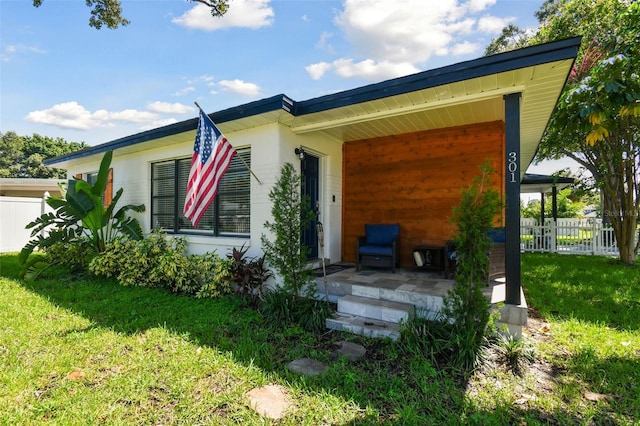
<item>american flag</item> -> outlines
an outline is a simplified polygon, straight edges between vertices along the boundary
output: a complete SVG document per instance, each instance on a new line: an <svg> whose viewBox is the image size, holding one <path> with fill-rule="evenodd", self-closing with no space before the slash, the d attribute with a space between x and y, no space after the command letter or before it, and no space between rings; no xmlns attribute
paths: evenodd
<svg viewBox="0 0 640 426"><path fill-rule="evenodd" d="M221 132L207 115L200 109L199 119L194 146L194 152L192 159L183 213L193 224L194 228L198 226L198 222L216 195L219 182L228 169L236 152Z"/></svg>

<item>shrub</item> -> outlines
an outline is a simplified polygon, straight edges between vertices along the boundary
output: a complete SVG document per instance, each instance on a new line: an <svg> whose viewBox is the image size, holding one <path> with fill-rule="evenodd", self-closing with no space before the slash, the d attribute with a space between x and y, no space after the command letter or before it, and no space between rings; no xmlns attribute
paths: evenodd
<svg viewBox="0 0 640 426"><path fill-rule="evenodd" d="M231 292L233 284L231 270L231 263L229 259L224 259L214 253L207 253L203 255L192 255L189 257L191 261L191 269L193 272L193 282L197 283L195 296L201 298L212 298L222 296Z"/></svg>
<svg viewBox="0 0 640 426"><path fill-rule="evenodd" d="M511 335L502 333L496 333L487 348L487 357L493 358L500 364L504 366L515 375L523 376L526 367L535 361L536 352L535 348L531 342L525 338L518 339Z"/></svg>
<svg viewBox="0 0 640 426"><path fill-rule="evenodd" d="M239 250L234 247L231 254L227 256L230 262L231 273L236 286L236 292L241 295L245 296L253 301L263 298L263 287L267 280L273 276L273 273L265 267L265 256L258 258L246 258L247 248L243 245Z"/></svg>
<svg viewBox="0 0 640 426"><path fill-rule="evenodd" d="M480 167L481 174L475 178L472 185L462 191L462 195L459 205L453 209L452 221L456 226L457 232L454 238L457 253L456 282L453 289L448 292L443 299L443 307L438 318L434 321L416 320L405 327L403 338L411 350L416 350L429 358L432 362L449 365L462 375L468 375L476 366L482 349L486 342L486 337L493 324L489 302L482 292L481 287L485 285L488 267L488 256L491 242L486 233L493 227L494 220L500 213L502 204L498 192L489 187L491 173L494 171L486 160Z"/></svg>
<svg viewBox="0 0 640 426"><path fill-rule="evenodd" d="M326 327L326 318L330 316L334 311L331 304L320 300L298 296L288 294L285 290L281 288L264 292L264 299L260 306L260 310L264 317L267 323L281 324L285 323L298 324L307 331L314 332L323 331Z"/></svg>
<svg viewBox="0 0 640 426"><path fill-rule="evenodd" d="M209 253L202 255L186 255L186 238L168 238L160 231L154 231L143 240L118 239L109 244L104 252L94 258L90 264L90 270L96 275L115 278L124 286L163 287L171 291L204 297L215 297L230 293L232 284L230 270L230 262L214 253Z"/></svg>
<svg viewBox="0 0 640 426"><path fill-rule="evenodd" d="M267 261L275 268L283 282L282 286L288 294L295 296L305 293L315 292L314 286L310 285L315 278L307 263L308 248L302 244L301 235L313 220L314 214L309 205L308 197L301 197L301 176L294 169L292 164L286 162L282 167L280 176L269 193L269 198L272 202L272 210L273 222L267 221L263 226L272 233L275 240L271 240L262 234L261 239Z"/></svg>
<svg viewBox="0 0 640 426"><path fill-rule="evenodd" d="M72 273L80 273L87 272L89 263L96 254L91 243L86 240L79 240L71 242L59 242L50 246L45 249L46 257L47 262L52 265L59 265L65 268Z"/></svg>

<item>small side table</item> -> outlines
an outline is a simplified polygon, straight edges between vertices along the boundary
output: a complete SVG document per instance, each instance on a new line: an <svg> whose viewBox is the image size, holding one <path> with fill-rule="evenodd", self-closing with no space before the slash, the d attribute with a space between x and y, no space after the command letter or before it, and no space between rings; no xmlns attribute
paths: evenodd
<svg viewBox="0 0 640 426"><path fill-rule="evenodd" d="M445 246L418 245L413 247L414 264L419 268L434 271L444 272L445 267Z"/></svg>

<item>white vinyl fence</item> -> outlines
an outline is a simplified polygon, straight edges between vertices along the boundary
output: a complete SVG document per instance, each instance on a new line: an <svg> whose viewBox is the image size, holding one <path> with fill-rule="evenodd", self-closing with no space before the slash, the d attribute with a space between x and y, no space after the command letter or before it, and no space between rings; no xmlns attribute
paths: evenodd
<svg viewBox="0 0 640 426"><path fill-rule="evenodd" d="M559 218L556 223L551 219L546 219L543 227L538 219L522 218L520 237L522 250L526 252L547 252L573 254L585 254L611 256L620 256L616 243L613 228L609 225L604 225L600 219L573 219Z"/></svg>
<svg viewBox="0 0 640 426"><path fill-rule="evenodd" d="M44 201L48 195L42 198L8 197L4 196L0 197L0 252L19 252L30 239L31 230L25 229L26 225L34 220L46 211L53 211Z"/></svg>

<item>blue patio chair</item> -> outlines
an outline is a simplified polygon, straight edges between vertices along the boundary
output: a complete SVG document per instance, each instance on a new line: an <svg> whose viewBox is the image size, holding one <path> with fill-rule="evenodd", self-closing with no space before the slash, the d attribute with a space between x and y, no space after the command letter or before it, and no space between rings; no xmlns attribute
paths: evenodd
<svg viewBox="0 0 640 426"><path fill-rule="evenodd" d="M399 260L399 238L400 224L365 224L365 236L361 236L357 238L356 256L356 270L360 270L362 266L387 268L391 268L394 274Z"/></svg>

